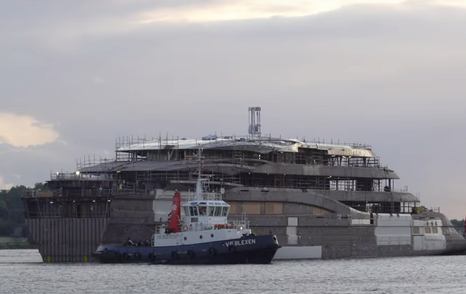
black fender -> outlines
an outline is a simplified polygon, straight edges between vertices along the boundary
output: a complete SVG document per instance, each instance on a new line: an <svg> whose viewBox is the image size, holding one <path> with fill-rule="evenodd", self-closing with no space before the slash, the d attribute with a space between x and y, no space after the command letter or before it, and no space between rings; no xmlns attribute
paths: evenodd
<svg viewBox="0 0 466 294"><path fill-rule="evenodd" d="M191 250L190 249L187 253L187 254L190 259L194 259L196 256L195 252Z"/></svg>
<svg viewBox="0 0 466 294"><path fill-rule="evenodd" d="M153 261L152 262L156 260L156 255L152 253L149 253L148 256L149 261Z"/></svg>
<svg viewBox="0 0 466 294"><path fill-rule="evenodd" d="M179 258L179 256L177 252L176 251L172 251L171 254L171 259L174 260L178 260Z"/></svg>
<svg viewBox="0 0 466 294"><path fill-rule="evenodd" d="M211 247L208 249L208 252L209 256L216 256L217 254L217 250L215 248Z"/></svg>

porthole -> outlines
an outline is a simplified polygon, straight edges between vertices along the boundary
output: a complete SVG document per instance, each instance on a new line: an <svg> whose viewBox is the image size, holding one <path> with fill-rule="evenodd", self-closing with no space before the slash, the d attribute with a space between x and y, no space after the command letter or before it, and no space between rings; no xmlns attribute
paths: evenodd
<svg viewBox="0 0 466 294"><path fill-rule="evenodd" d="M187 237L184 237L185 242L187 239Z"/></svg>
<svg viewBox="0 0 466 294"><path fill-rule="evenodd" d="M200 235L200 239L204 238L202 237L204 236Z"/></svg>
<svg viewBox="0 0 466 294"><path fill-rule="evenodd" d="M211 236L212 239L214 236L214 234L209 235Z"/></svg>

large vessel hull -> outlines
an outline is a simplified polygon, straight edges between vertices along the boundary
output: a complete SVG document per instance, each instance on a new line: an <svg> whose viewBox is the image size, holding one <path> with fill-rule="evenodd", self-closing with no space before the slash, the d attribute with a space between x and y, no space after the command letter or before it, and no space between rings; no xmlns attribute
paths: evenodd
<svg viewBox="0 0 466 294"><path fill-rule="evenodd" d="M338 217L333 215L321 216L298 214L300 207L296 203L306 207L312 199L317 204L318 198L313 199L311 192L291 196L286 194L286 199L275 198L271 190L264 199L251 194L248 198L265 203L282 201L284 214L276 215L249 215L250 226L257 235L275 234L283 247L278 250L275 259L326 259L405 256L443 254L458 254L466 251L466 241L455 230L444 215L437 213L428 213L423 215L397 214L356 214ZM166 215L169 201L159 196L135 199L134 195L125 197L113 198L104 217L38 217L25 219L29 229L29 241L37 246L44 262L96 262L94 254L100 244L124 244L128 238L135 241L144 243L151 239L155 226L164 220L160 215ZM229 194L227 201L247 200L243 193ZM327 206L330 209L336 210L340 208ZM287 199L293 199L293 203Z"/></svg>
<svg viewBox="0 0 466 294"><path fill-rule="evenodd" d="M94 261L92 254L102 241L102 237L109 228L109 219L105 218L34 218L32 219L26 219L26 224L28 228L29 234L28 238L30 243L38 249L44 262L52 263L75 262L90 262Z"/></svg>

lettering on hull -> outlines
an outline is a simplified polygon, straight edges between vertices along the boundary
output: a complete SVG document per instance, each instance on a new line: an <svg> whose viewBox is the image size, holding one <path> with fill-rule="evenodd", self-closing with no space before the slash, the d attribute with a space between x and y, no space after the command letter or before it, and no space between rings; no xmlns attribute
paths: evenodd
<svg viewBox="0 0 466 294"><path fill-rule="evenodd" d="M236 247L248 245L255 245L256 243L256 239L246 239L242 240L234 240L226 242L224 244L225 247L229 247L231 246Z"/></svg>

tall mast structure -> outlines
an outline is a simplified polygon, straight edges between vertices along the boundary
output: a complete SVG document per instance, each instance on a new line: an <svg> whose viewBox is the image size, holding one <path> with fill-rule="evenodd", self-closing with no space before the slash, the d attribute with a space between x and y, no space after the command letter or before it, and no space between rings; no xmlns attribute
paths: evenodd
<svg viewBox="0 0 466 294"><path fill-rule="evenodd" d="M250 107L248 108L249 112L249 128L248 132L250 137L253 138L257 138L261 137L261 117L260 113L261 111L261 107L256 106L254 107Z"/></svg>

